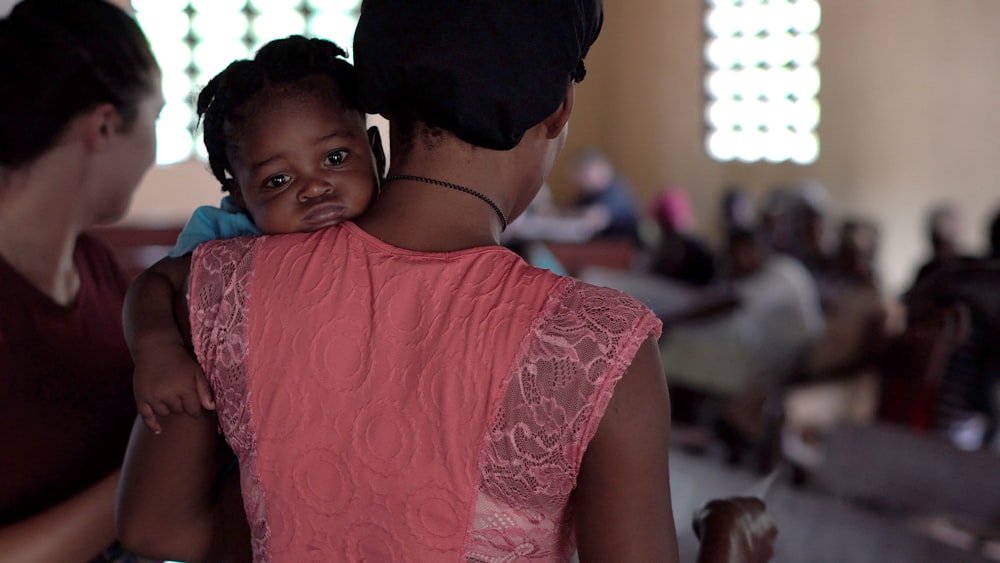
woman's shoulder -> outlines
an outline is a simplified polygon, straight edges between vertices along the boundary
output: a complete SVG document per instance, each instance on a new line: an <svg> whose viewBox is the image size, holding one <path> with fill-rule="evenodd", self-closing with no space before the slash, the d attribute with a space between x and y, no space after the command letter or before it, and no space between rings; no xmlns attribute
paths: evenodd
<svg viewBox="0 0 1000 563"><path fill-rule="evenodd" d="M550 299L558 303L561 308L588 316L603 318L613 322L626 318L640 318L650 316L655 317L652 311L645 305L637 299L619 290L607 287L595 285L573 278L558 275L559 280L555 285Z"/></svg>
<svg viewBox="0 0 1000 563"><path fill-rule="evenodd" d="M642 343L660 332L660 322L650 310L633 298L617 290L593 285L571 278L559 276L549 294L547 303L533 324L523 343L491 429L483 470L485 493L511 506L550 507L570 495L574 479L539 479L554 475L576 475L588 444L595 434L616 387L633 361ZM520 445L511 443L514 437L547 450L551 455L531 454L532 460L523 460L523 466L535 468L527 479L517 472L511 472L509 455L525 451ZM533 497L511 496L510 491L533 491ZM538 459L549 465L540 469Z"/></svg>
<svg viewBox="0 0 1000 563"><path fill-rule="evenodd" d="M571 278L562 277L554 286L543 309L532 329L534 339L545 342L565 341L571 343L594 342L601 356L628 361L641 343L650 337L659 338L662 332L662 322L648 307L638 300L619 290L593 285Z"/></svg>

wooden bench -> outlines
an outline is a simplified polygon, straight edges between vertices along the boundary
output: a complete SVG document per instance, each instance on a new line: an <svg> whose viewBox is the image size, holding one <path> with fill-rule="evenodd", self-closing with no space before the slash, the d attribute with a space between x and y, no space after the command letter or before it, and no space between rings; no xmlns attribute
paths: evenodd
<svg viewBox="0 0 1000 563"><path fill-rule="evenodd" d="M631 269L636 250L635 245L632 241L624 239L618 240L596 240L578 243L568 242L545 242L548 248L569 275L576 276L585 266L598 266L618 270L627 270Z"/></svg>

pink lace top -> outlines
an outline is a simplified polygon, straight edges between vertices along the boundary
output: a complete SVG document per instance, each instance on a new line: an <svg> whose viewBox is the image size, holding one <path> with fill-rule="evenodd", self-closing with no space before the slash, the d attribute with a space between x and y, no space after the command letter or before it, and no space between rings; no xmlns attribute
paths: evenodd
<svg viewBox="0 0 1000 563"><path fill-rule="evenodd" d="M505 248L487 247L448 253L418 253L387 245L349 223L315 233L215 241L195 251L189 297L194 345L216 394L220 424L240 463L244 502L251 526L255 561L562 561L574 553L569 502L584 452L596 430L615 387L643 340L660 332L660 322L643 305L619 292L591 286L529 266Z"/></svg>

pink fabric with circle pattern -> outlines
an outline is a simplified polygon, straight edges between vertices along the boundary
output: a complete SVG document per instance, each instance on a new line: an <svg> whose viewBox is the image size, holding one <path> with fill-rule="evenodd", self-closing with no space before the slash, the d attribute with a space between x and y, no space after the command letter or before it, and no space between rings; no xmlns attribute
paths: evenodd
<svg viewBox="0 0 1000 563"><path fill-rule="evenodd" d="M193 260L189 299L195 349L216 394L220 425L240 461L243 494L252 533L255 561L566 561L574 550L568 507L582 456L599 423L616 384L644 339L659 335L660 323L645 307L620 292L589 286L530 266L505 248L487 247L448 253L420 253L392 247L349 224L315 233L212 242L199 247Z"/></svg>

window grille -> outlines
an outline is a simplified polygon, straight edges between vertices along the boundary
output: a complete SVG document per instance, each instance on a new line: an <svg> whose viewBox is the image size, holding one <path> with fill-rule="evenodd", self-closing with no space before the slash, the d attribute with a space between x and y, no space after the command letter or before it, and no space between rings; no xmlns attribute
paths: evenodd
<svg viewBox="0 0 1000 563"><path fill-rule="evenodd" d="M215 75L236 59L252 57L256 50L269 41L294 34L330 39L350 53L361 0L131 0L137 20L147 35L162 70L165 104L157 125L157 165L176 163L195 156L205 159L204 149L197 126L195 103L201 88Z"/></svg>
<svg viewBox="0 0 1000 563"><path fill-rule="evenodd" d="M707 0L705 27L708 35L704 55L708 67L704 86L708 98L705 113L707 129L706 148L711 157L720 161L813 163L819 156L819 139L816 131L820 120L820 105L817 98L820 87L820 75L817 65L820 49L817 31L822 17L818 0Z"/></svg>

